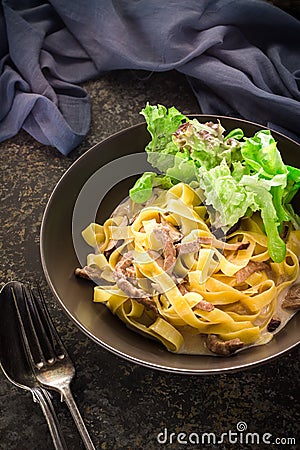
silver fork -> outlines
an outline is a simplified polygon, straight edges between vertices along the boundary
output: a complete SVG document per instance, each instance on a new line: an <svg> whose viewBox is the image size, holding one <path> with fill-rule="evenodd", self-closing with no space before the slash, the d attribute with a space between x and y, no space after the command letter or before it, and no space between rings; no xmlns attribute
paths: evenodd
<svg viewBox="0 0 300 450"><path fill-rule="evenodd" d="M58 391L68 407L87 450L95 450L94 446L76 404L70 389L70 383L75 374L75 368L58 334L47 309L43 295L39 286L37 289L38 295L37 297L29 287L22 285L23 295L23 304L19 301L15 301L21 325L21 330L23 337L28 358L35 376L40 384L44 387Z"/></svg>
<svg viewBox="0 0 300 450"><path fill-rule="evenodd" d="M7 283L1 290L0 295L0 366L7 379L16 386L31 392L34 402L40 405L47 422L54 446L56 450L68 450L60 427L58 418L53 407L51 394L43 387L39 384L34 375L25 352L22 344L23 340L20 334L19 327L19 321L15 311L13 298L18 295L18 292L22 292L18 282L12 281Z"/></svg>

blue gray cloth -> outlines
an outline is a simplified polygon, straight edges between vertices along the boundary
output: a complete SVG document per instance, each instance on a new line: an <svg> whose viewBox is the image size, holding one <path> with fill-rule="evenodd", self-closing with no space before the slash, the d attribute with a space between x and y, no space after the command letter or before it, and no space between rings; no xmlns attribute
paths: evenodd
<svg viewBox="0 0 300 450"><path fill-rule="evenodd" d="M53 146L66 155L80 143L88 131L90 123L90 105L88 95L79 84L109 71L122 69L145 70L158 72L176 70L186 75L201 107L203 113L240 117L276 128L299 140L300 129L300 22L294 17L266 2L257 0L88 0L2 0L0 21L0 142L13 136L22 128L42 143Z"/></svg>

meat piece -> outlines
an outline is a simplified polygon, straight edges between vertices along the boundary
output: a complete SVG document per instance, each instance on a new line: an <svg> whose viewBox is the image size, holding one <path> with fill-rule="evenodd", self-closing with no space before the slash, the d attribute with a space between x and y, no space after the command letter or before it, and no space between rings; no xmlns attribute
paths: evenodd
<svg viewBox="0 0 300 450"><path fill-rule="evenodd" d="M249 276L255 272L260 271L267 270L270 268L268 264L263 262L249 261L247 265L243 268L237 271L236 274L236 279L238 284L243 283Z"/></svg>
<svg viewBox="0 0 300 450"><path fill-rule="evenodd" d="M168 231L169 237L171 238L172 242L176 242L180 241L183 237L182 233L180 233L177 229L172 226L162 217L161 218L161 226L165 227Z"/></svg>
<svg viewBox="0 0 300 450"><path fill-rule="evenodd" d="M167 271L173 267L176 261L176 250L173 243L169 240L167 240L165 244L163 252L164 260L163 268L166 272Z"/></svg>
<svg viewBox="0 0 300 450"><path fill-rule="evenodd" d="M183 283L179 283L177 286L177 287L180 292L183 297L188 291Z"/></svg>
<svg viewBox="0 0 300 450"><path fill-rule="evenodd" d="M166 271L170 270L174 265L176 261L176 249L174 245L174 239L178 239L181 233L177 233L175 229L174 232L170 226L165 224L157 224L157 226L153 228L153 232L155 236L158 240L162 242L163 248L164 263L163 268Z"/></svg>
<svg viewBox="0 0 300 450"><path fill-rule="evenodd" d="M201 310L210 312L210 311L214 310L214 306L213 304L202 299L196 304L194 308L199 309Z"/></svg>
<svg viewBox="0 0 300 450"><path fill-rule="evenodd" d="M185 254L196 253L200 248L200 244L198 240L195 240L193 241L181 243L176 244L176 250L178 250L179 254L183 255Z"/></svg>
<svg viewBox="0 0 300 450"><path fill-rule="evenodd" d="M90 279L90 278L87 272L84 268L76 268L74 272L77 277L80 277L86 279Z"/></svg>
<svg viewBox="0 0 300 450"><path fill-rule="evenodd" d="M136 277L135 273L135 269L132 263L133 261L133 255L132 251L131 251L124 254L118 262L115 267L113 275L117 285L119 288L121 290L129 297L144 305L147 309L151 310L157 315L158 311L154 300L143 289L139 287Z"/></svg>
<svg viewBox="0 0 300 450"><path fill-rule="evenodd" d="M274 316L270 321L267 327L267 329L269 332L273 332L274 331L279 327L281 323L281 319L277 316Z"/></svg>
<svg viewBox="0 0 300 450"><path fill-rule="evenodd" d="M129 251L122 256L118 262L115 267L115 272L122 274L125 276L131 276L128 274L130 273L134 273L132 271L132 267L134 270L133 261L134 257L133 256L133 252L131 251ZM129 269L129 273L128 272Z"/></svg>
<svg viewBox="0 0 300 450"><path fill-rule="evenodd" d="M126 270L126 275L130 278L136 278L136 271L134 266L132 265L130 265Z"/></svg>
<svg viewBox="0 0 300 450"><path fill-rule="evenodd" d="M290 287L282 303L282 307L288 309L296 309L300 308L300 284L297 284Z"/></svg>
<svg viewBox="0 0 300 450"><path fill-rule="evenodd" d="M245 249L249 246L249 242L243 243L239 242L235 243L227 243L209 236L203 236L196 239L198 239L200 243L200 244L209 245L214 246L212 247L219 248L224 250L228 250L235 251Z"/></svg>
<svg viewBox="0 0 300 450"><path fill-rule="evenodd" d="M101 270L96 266L86 266L83 268L76 268L74 272L76 276L93 281L101 279Z"/></svg>
<svg viewBox="0 0 300 450"><path fill-rule="evenodd" d="M244 249L248 247L250 243L236 243L232 244L221 241L211 236L201 236L194 240L189 242L180 243L176 244L177 250L182 254L194 253L198 251L201 245L209 245L216 248L225 250L229 250L234 251Z"/></svg>
<svg viewBox="0 0 300 450"><path fill-rule="evenodd" d="M207 336L206 345L209 350L219 355L226 356L230 355L236 351L244 346L244 343L238 338L226 341L221 340L217 335L213 334Z"/></svg>
<svg viewBox="0 0 300 450"><path fill-rule="evenodd" d="M160 241L161 241L164 246L165 244L165 242L169 240L169 241L173 242L173 241L170 235L170 230L168 226L162 224L158 224L153 228L153 232L156 238Z"/></svg>
<svg viewBox="0 0 300 450"><path fill-rule="evenodd" d="M163 268L164 264L164 260L159 253L154 250L148 250L147 252L152 259L162 268Z"/></svg>
<svg viewBox="0 0 300 450"><path fill-rule="evenodd" d="M137 287L131 282L121 274L114 272L114 276L117 286L129 297L144 305L148 309L152 311L156 314L158 314L158 310L154 301L143 289Z"/></svg>
<svg viewBox="0 0 300 450"><path fill-rule="evenodd" d="M148 309L152 311L156 314L158 313L156 305L153 299L142 289L138 288L123 275L115 272L114 276L117 286L129 297L144 305Z"/></svg>
<svg viewBox="0 0 300 450"><path fill-rule="evenodd" d="M133 251L129 251L122 256L116 265L114 271L114 278L115 280L119 280L123 279L128 281L128 283L133 286L131 287L139 288L138 283L136 277L136 270L133 264Z"/></svg>

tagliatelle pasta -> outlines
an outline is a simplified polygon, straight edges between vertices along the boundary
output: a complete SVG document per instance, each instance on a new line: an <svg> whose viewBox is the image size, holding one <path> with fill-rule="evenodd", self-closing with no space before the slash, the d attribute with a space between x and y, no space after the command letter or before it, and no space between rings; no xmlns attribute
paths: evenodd
<svg viewBox="0 0 300 450"><path fill-rule="evenodd" d="M281 299L283 294L299 277L299 265L300 231L296 231L290 223L286 236L286 257L279 263L271 261L268 249L268 242L260 216L255 214L240 220L237 227L228 235L218 238L211 230L207 213L197 190L184 183L179 183L167 190L156 189L151 199L136 210L136 206L130 199L121 205L103 225L91 224L82 232L87 243L94 248L94 252L88 255L86 269L88 276L95 281L94 301L104 304L130 328L159 341L170 351L181 353L209 353L227 355L246 346L264 344L273 338L273 332L268 331L268 326L275 316L281 317L281 322L276 331L282 328L292 314L281 314Z"/></svg>

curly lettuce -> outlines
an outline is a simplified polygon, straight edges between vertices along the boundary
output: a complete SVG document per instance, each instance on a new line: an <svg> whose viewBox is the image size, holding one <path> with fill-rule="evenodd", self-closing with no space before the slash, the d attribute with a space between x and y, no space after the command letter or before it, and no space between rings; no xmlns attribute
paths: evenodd
<svg viewBox="0 0 300 450"><path fill-rule="evenodd" d="M149 163L161 173L148 172L142 175L130 191L130 196L136 203L143 203L151 197L153 187L160 185L166 189L179 182L196 183L203 191L205 204L209 207L211 225L215 228L222 228L225 232L237 223L239 219L256 211L260 213L268 240L269 253L273 261L280 262L285 258L286 246L280 235L284 223L291 221L295 227L300 228L300 220L290 204L300 186L300 170L284 164L274 138L269 130L260 130L251 137L245 137L241 128L236 128L226 135L225 130L220 123L201 123L196 119L191 119L181 113L174 107L168 109L162 105L152 106L148 103L141 113L145 118L151 139L146 148Z"/></svg>

